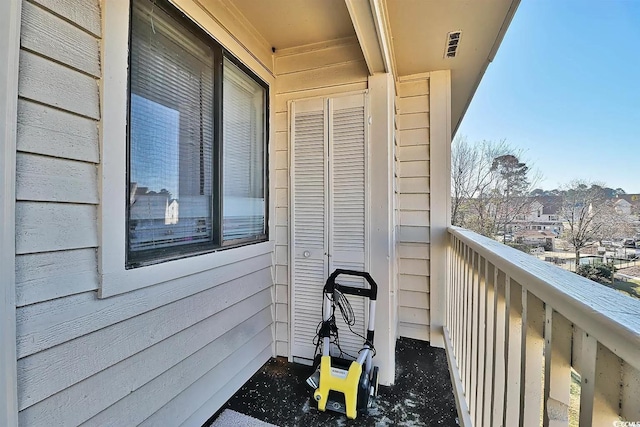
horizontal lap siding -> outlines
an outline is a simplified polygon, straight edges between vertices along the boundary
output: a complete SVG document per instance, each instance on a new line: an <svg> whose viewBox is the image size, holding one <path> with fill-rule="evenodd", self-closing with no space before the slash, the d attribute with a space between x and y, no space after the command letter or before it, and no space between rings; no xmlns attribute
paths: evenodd
<svg viewBox="0 0 640 427"><path fill-rule="evenodd" d="M275 320L276 324L276 354L289 357L289 316L290 312L289 299L290 292L289 263L289 146L288 105L289 101L367 89L367 69L356 39L348 39L307 50L291 50L277 52L275 57L276 89L275 109L276 113L275 127L276 135L276 292Z"/></svg>
<svg viewBox="0 0 640 427"><path fill-rule="evenodd" d="M429 297L430 255L429 234L430 214L429 113L429 79L427 78L398 82L396 106L396 211L397 266L399 287L398 302L399 335L424 340L429 340Z"/></svg>
<svg viewBox="0 0 640 427"><path fill-rule="evenodd" d="M20 425L133 425L141 423L175 425L188 420L192 425L204 422L272 355L272 254L267 254L110 298L98 299L99 196L100 56L100 3L96 0L30 0L23 3L18 111L16 206L16 281L19 415ZM282 261L281 249L274 256Z"/></svg>

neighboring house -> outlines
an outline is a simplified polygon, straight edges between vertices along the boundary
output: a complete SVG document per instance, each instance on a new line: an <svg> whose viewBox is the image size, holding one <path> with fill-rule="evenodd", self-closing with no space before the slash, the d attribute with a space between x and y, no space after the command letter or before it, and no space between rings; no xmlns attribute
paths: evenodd
<svg viewBox="0 0 640 427"><path fill-rule="evenodd" d="M558 197L550 196L535 197L531 203L527 212L516 216L515 220L511 223L511 232L514 233L527 230L549 232L553 233L557 236L562 234L564 230L563 222L558 212L559 208L559 202Z"/></svg>
<svg viewBox="0 0 640 427"><path fill-rule="evenodd" d="M617 213L622 215L629 216L631 215L631 211L632 205L631 203L624 199L619 199L614 202L614 208Z"/></svg>
<svg viewBox="0 0 640 427"><path fill-rule="evenodd" d="M463 2L323 0L171 0L6 0L0 3L0 220L1 317L0 322L0 425L201 425L271 356L286 356L292 361L310 361L320 310L322 284L337 266L369 271L380 286L376 319L376 359L383 384L394 383L396 337L412 337L443 346L450 195L450 142L488 64L492 61L519 1ZM354 310L361 320L365 307L354 303ZM346 349L357 345L345 339Z"/></svg>
<svg viewBox="0 0 640 427"><path fill-rule="evenodd" d="M640 194L621 194L616 196L617 200L615 205L617 210L619 210L627 215L631 216L634 221L637 221L638 227L640 227Z"/></svg>

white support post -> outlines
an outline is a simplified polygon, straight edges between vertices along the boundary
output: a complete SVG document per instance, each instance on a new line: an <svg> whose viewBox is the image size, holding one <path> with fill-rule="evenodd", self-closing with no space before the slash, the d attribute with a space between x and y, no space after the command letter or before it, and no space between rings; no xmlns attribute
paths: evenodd
<svg viewBox="0 0 640 427"><path fill-rule="evenodd" d="M17 386L15 281L15 218L16 140L18 84L18 69L20 44L21 0L5 0L0 3L0 274L2 278L0 282L0 426L18 426Z"/></svg>
<svg viewBox="0 0 640 427"><path fill-rule="evenodd" d="M443 347L442 329L445 321L446 283L450 279L447 275L448 235L447 228L450 224L451 162L451 77L449 69L430 73L430 175L430 235L431 254L430 291L430 325L431 345L438 347Z"/></svg>
<svg viewBox="0 0 640 427"><path fill-rule="evenodd" d="M370 273L380 286L378 294L375 328L375 346L377 351L376 362L380 370L379 383L385 385L393 384L395 379L395 346L397 330L396 319L397 303L396 278L393 272L393 262L395 258L395 249L393 220L394 138L394 83L392 75L387 73L369 77L369 95L371 123L370 128L370 180L369 184L370 210Z"/></svg>

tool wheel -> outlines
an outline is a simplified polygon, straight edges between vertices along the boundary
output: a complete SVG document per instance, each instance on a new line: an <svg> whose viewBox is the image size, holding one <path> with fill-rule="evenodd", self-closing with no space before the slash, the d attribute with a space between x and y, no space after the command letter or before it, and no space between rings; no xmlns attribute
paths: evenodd
<svg viewBox="0 0 640 427"><path fill-rule="evenodd" d="M378 394L378 368L377 366L373 368L372 373L370 385L370 391L371 389L370 395L375 398Z"/></svg>

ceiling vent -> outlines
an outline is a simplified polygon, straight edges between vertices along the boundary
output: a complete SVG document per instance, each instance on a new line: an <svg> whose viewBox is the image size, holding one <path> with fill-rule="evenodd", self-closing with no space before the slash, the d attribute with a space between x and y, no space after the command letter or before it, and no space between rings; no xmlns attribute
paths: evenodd
<svg viewBox="0 0 640 427"><path fill-rule="evenodd" d="M453 58L456 56L460 41L461 37L461 31L454 31L448 33L447 38L447 43L445 47L445 51L444 56L446 58Z"/></svg>

